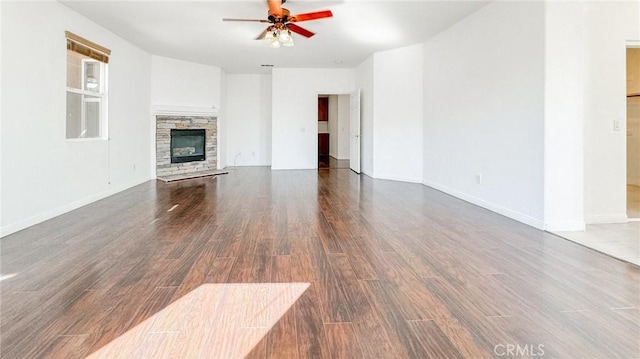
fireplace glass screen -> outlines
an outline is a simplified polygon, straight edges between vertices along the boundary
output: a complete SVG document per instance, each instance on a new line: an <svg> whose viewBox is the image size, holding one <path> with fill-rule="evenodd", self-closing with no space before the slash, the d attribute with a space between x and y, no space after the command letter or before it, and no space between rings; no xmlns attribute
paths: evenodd
<svg viewBox="0 0 640 359"><path fill-rule="evenodd" d="M206 129L185 130L171 129L171 141L170 145L171 153L171 163L179 163L205 160Z"/></svg>

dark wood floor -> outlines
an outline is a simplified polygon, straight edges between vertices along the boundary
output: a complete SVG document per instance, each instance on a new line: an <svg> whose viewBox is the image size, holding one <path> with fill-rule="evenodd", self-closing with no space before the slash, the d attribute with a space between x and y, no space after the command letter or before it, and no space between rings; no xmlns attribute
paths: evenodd
<svg viewBox="0 0 640 359"><path fill-rule="evenodd" d="M340 160L335 158L331 156L319 156L318 165L318 169L346 169L350 168L350 163L349 159L344 159Z"/></svg>
<svg viewBox="0 0 640 359"><path fill-rule="evenodd" d="M16 276L1 281L1 352L3 358L79 358L89 356L206 283L252 283L299 282L311 284L252 350L248 357L339 358L460 358L541 356L545 358L640 358L640 269L419 185L370 179L347 170L315 171L271 171L266 168L241 168L221 177L171 183L150 182L2 239L1 244L1 274ZM216 358L215 347L204 353Z"/></svg>

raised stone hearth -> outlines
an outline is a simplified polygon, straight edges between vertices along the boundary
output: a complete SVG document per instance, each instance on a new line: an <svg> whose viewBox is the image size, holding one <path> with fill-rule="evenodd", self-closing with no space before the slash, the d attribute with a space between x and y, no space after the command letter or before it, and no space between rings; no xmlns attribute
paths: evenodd
<svg viewBox="0 0 640 359"><path fill-rule="evenodd" d="M225 170L214 170L210 171L204 171L187 174L181 174L165 176L158 176L157 179L167 183L185 180L202 178L209 177L214 177L219 175L228 174L229 172Z"/></svg>
<svg viewBox="0 0 640 359"><path fill-rule="evenodd" d="M201 172L212 171L217 169L217 116L163 115L156 115L156 173L157 177L161 177L196 173ZM206 129L205 160L201 161L178 163L171 163L170 143L171 139L171 129Z"/></svg>

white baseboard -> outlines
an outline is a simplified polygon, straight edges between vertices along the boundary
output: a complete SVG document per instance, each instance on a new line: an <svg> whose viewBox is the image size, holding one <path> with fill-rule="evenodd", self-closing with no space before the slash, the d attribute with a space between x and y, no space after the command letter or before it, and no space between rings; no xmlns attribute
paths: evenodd
<svg viewBox="0 0 640 359"><path fill-rule="evenodd" d="M586 224L595 224L624 223L628 223L628 218L626 214L610 214L606 215L593 215L585 216L585 220Z"/></svg>
<svg viewBox="0 0 640 359"><path fill-rule="evenodd" d="M271 166L271 169L274 171L281 171L300 170L316 170L318 169L317 165L316 167L299 167L295 168L285 167L275 167ZM238 167L242 167L240 166L235 166Z"/></svg>
<svg viewBox="0 0 640 359"><path fill-rule="evenodd" d="M544 224L544 229L549 232L573 231L582 231L586 230L586 226L585 222L548 222Z"/></svg>
<svg viewBox="0 0 640 359"><path fill-rule="evenodd" d="M380 175L376 173L373 177L373 178L377 179L388 180L404 182L415 183L422 183L422 178L418 178L406 177L390 175Z"/></svg>
<svg viewBox="0 0 640 359"><path fill-rule="evenodd" d="M468 202L479 206L499 214L515 220L540 230L544 230L544 222L541 220L530 216L493 203L447 187L439 184L428 181L423 181L422 184L453 196Z"/></svg>
<svg viewBox="0 0 640 359"><path fill-rule="evenodd" d="M271 165L269 164L238 164L231 166L227 166L221 169L232 167L238 168L239 167L271 167Z"/></svg>
<svg viewBox="0 0 640 359"><path fill-rule="evenodd" d="M114 187L100 193L86 197L80 200L70 203L31 217L21 221L0 227L0 238L4 237L29 227L66 213L97 201L148 181L153 178L146 178L126 184Z"/></svg>

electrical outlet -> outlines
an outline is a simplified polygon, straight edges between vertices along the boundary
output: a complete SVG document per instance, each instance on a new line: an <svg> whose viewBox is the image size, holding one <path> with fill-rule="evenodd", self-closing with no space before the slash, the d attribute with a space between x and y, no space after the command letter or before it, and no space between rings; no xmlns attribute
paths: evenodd
<svg viewBox="0 0 640 359"><path fill-rule="evenodd" d="M476 174L476 183L478 184L482 184L482 174Z"/></svg>
<svg viewBox="0 0 640 359"><path fill-rule="evenodd" d="M136 171L136 166L137 165L133 164L133 171Z"/></svg>

